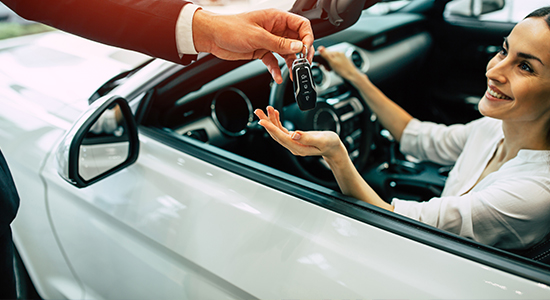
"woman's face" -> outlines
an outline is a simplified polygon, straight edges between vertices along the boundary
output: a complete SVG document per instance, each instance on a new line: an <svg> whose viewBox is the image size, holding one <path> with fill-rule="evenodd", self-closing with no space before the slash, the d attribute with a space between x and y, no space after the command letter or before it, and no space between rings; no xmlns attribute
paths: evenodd
<svg viewBox="0 0 550 300"><path fill-rule="evenodd" d="M488 64L487 69L488 89L479 104L479 110L483 115L507 121L543 121L550 120L550 28L543 18L528 18L517 24L505 41L502 49Z"/></svg>

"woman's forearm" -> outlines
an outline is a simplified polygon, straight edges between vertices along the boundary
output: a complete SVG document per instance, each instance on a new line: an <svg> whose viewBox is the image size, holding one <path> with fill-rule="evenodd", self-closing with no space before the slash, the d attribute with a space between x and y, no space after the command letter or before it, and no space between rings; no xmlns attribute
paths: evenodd
<svg viewBox="0 0 550 300"><path fill-rule="evenodd" d="M390 99L371 82L365 74L359 74L351 78L350 82L357 88L373 113L377 115L378 119L382 126L388 130L397 141L400 141L403 132L407 124L413 117L402 108Z"/></svg>
<svg viewBox="0 0 550 300"><path fill-rule="evenodd" d="M353 163L349 157L345 148L342 143L340 154L329 157L322 156L330 167L343 194L363 201L390 211L393 211L394 207L383 200L367 183L358 172Z"/></svg>

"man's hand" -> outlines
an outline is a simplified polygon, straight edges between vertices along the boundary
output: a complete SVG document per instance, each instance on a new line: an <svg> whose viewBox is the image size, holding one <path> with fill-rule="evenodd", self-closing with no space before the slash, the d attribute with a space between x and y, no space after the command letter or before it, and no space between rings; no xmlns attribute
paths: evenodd
<svg viewBox="0 0 550 300"><path fill-rule="evenodd" d="M277 60L272 52L277 53L283 57L290 69L296 53L304 51L304 44L308 49L308 61L312 61L314 53L313 44L314 38L312 29L309 20L298 15L274 9L261 10L233 15L219 15L200 9L195 12L193 20L193 39L197 52L208 52L222 59L229 60L260 59L266 65L274 80L278 83L282 82L281 72Z"/></svg>

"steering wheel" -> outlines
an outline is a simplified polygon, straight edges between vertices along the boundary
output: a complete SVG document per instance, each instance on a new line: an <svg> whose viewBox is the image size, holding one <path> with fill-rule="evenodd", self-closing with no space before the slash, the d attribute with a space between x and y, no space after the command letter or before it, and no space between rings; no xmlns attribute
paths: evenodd
<svg viewBox="0 0 550 300"><path fill-rule="evenodd" d="M318 95L315 109L307 111L301 111L294 99L294 95L291 87L288 69L285 65L282 69L283 82L279 84L273 83L270 94L269 104L280 112L281 124L290 131L299 129L305 131L315 130L317 131L328 130L336 132L340 137L347 149L349 154L357 169L361 170L366 164L372 141L374 129L370 111L355 89L345 84L330 88L331 92L321 91L317 87ZM337 184L327 163L320 156L302 157L294 156L290 151L286 151L289 160L294 166L298 176L327 187L336 188ZM319 64L313 63L312 70L319 68ZM320 81L315 83L319 85Z"/></svg>

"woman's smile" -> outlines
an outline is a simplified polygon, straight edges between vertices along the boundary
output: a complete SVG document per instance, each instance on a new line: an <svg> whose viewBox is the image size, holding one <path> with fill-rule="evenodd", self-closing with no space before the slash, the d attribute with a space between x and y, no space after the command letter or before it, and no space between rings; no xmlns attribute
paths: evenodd
<svg viewBox="0 0 550 300"><path fill-rule="evenodd" d="M503 93L497 88L495 86L489 85L486 94L486 98L487 96L488 100L513 100L512 98L507 95Z"/></svg>

